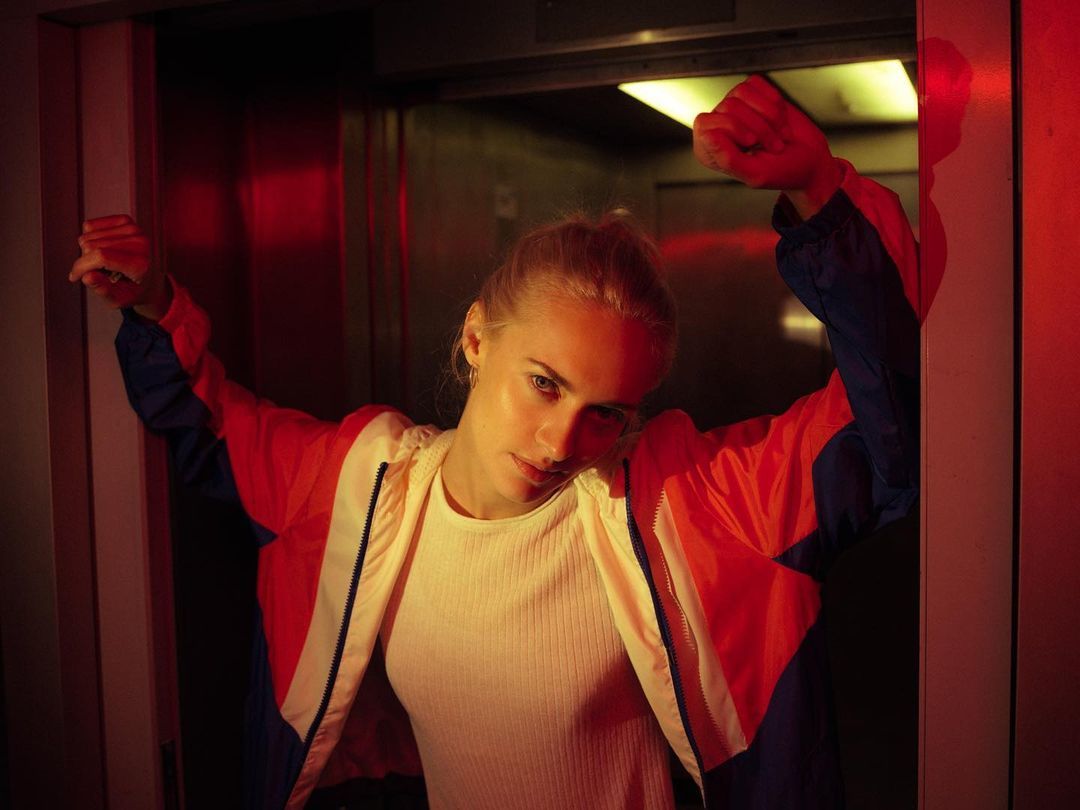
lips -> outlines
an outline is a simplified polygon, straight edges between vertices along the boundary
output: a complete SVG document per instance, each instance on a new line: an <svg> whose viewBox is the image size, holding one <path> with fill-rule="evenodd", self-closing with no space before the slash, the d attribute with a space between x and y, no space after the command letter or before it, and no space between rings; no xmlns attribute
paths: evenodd
<svg viewBox="0 0 1080 810"><path fill-rule="evenodd" d="M539 468L525 461L513 454L510 455L522 475L535 484L542 485L561 473L556 470L547 470Z"/></svg>

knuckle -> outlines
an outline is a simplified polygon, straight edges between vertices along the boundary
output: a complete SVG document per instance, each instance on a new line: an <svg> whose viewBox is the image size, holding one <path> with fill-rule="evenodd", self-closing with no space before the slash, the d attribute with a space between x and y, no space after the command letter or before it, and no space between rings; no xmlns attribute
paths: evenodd
<svg viewBox="0 0 1080 810"><path fill-rule="evenodd" d="M699 113L695 119L695 128L706 131L715 127L723 118L722 113L718 113L715 108L712 110Z"/></svg>
<svg viewBox="0 0 1080 810"><path fill-rule="evenodd" d="M750 171L745 176L744 182L748 187L756 189L760 189L764 187L766 183L765 177L757 171Z"/></svg>
<svg viewBox="0 0 1080 810"><path fill-rule="evenodd" d="M721 133L716 132L712 133L708 133L704 140L704 144L707 150L715 154L725 154L727 151L728 141Z"/></svg>
<svg viewBox="0 0 1080 810"><path fill-rule="evenodd" d="M80 272L85 272L91 269L94 265L91 253L85 253L73 262L73 270L76 270Z"/></svg>

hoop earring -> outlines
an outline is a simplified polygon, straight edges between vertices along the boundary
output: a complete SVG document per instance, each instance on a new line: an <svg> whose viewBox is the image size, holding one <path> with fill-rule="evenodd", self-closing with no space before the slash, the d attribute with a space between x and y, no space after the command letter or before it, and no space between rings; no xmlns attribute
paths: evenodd
<svg viewBox="0 0 1080 810"><path fill-rule="evenodd" d="M470 390L476 387L478 380L478 370L476 366L470 364L469 376L468 378L469 382L469 386Z"/></svg>

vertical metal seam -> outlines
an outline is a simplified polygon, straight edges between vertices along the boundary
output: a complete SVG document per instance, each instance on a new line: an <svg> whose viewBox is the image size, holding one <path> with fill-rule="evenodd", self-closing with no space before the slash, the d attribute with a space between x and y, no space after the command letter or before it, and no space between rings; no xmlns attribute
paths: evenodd
<svg viewBox="0 0 1080 810"><path fill-rule="evenodd" d="M1021 30L1022 3L1013 2L1011 6L1011 45L1012 165L1013 175L1012 192L1014 281L1013 338L1013 364L1014 386L1013 396L1012 564L1009 735L1007 809L1013 810L1015 798L1015 770L1016 760L1018 673L1021 504L1022 370L1023 268L1022 147L1023 123L1021 85L1022 43Z"/></svg>
<svg viewBox="0 0 1080 810"><path fill-rule="evenodd" d="M85 428L84 432L86 457L88 534L90 546L89 551L96 677L99 767L103 802L108 806L109 788L109 774L107 764L106 731L105 727L101 629L94 482L93 447L91 430L89 348L89 327L87 311L87 295L81 294L80 300L82 351L82 381ZM82 39L84 27L75 31L74 48L76 127L76 165L78 213L80 221L86 218L84 175L84 140L83 136L84 114L82 78Z"/></svg>
<svg viewBox="0 0 1080 810"><path fill-rule="evenodd" d="M365 93L363 108L364 132L364 188L366 228L367 235L365 252L368 290L369 373L369 401L376 401L378 397L377 374L377 360L376 297L377 291L375 261L375 243L376 232L375 225L374 180L373 176L374 162L372 138L374 130L372 123L373 109L370 93Z"/></svg>
<svg viewBox="0 0 1080 810"><path fill-rule="evenodd" d="M338 311L340 330L339 336L343 343L345 350L342 356L342 365L340 371L346 381L345 391L346 403L350 397L351 370L349 366L349 348L348 330L349 310L346 239L345 144L345 107L343 81L340 70L336 74L336 135L335 153L336 167L335 178L337 185L336 192L337 255Z"/></svg>
<svg viewBox="0 0 1080 810"><path fill-rule="evenodd" d="M920 472L921 489L920 496L919 593L920 612L918 628L919 638L917 669L917 722L916 737L917 747L916 770L917 807L921 810L926 808L926 716L927 682L926 652L927 624L926 589L928 562L928 534L930 503L926 486L929 478L926 474L927 454L923 448L928 447L929 423L927 417L929 391L926 382L928 378L928 358L925 330L921 327L920 366L920 463L923 468ZM917 96L920 104L918 128L919 216L920 235L927 233L926 222L929 206L924 198L925 172L928 167L925 154L926 104L925 19L925 0L918 0L916 11L917 17ZM920 314L924 320L928 317L922 271L918 276L918 290ZM924 244L919 244L919 268L925 267Z"/></svg>
<svg viewBox="0 0 1080 810"><path fill-rule="evenodd" d="M250 303L250 332L252 389L257 393L261 390L261 366L258 349L261 342L261 310L258 293L256 265L256 244L258 237L258 211L259 203L256 150L254 127L254 102L249 88L245 88L242 130L244 141L244 181L241 185L246 199L246 237L244 241L245 259L247 274L248 299Z"/></svg>
<svg viewBox="0 0 1080 810"><path fill-rule="evenodd" d="M386 304L383 310L389 316L386 321L387 351L392 359L395 348L395 336L400 341L400 319L394 311L396 278L394 265L393 224L392 218L396 215L393 199L394 192L391 179L390 115L384 100L379 107L379 120L380 140L379 144L378 195L381 230L379 237L379 261ZM381 393L380 402L397 396L394 390ZM396 381L392 378L387 382L392 386Z"/></svg>
<svg viewBox="0 0 1080 810"><path fill-rule="evenodd" d="M411 412L410 379L410 333L409 310L410 276L409 272L407 172L405 126L405 111L403 105L399 104L396 109L397 133L397 197L398 219L400 330L400 366L402 381L402 400L405 412Z"/></svg>

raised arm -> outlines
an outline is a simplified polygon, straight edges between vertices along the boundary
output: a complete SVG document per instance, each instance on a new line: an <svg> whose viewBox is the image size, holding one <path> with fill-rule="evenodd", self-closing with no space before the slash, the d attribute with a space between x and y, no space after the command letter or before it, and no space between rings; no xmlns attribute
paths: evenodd
<svg viewBox="0 0 1080 810"><path fill-rule="evenodd" d="M124 318L115 342L130 402L148 428L167 436L177 471L185 481L214 497L239 501L255 525L261 543L275 538L297 510L305 508L306 497L321 476L333 475L356 434L380 409L365 409L339 425L320 421L298 411L278 407L228 380L219 361L208 350L210 327L208 316L192 300L189 294L152 264L149 240L127 215L88 220L79 241L82 255L74 262L69 280L83 284L107 306L123 308Z"/></svg>
<svg viewBox="0 0 1080 810"><path fill-rule="evenodd" d="M801 399L782 415L758 418L701 434L680 413L662 416L654 436L670 443L666 449L656 444L653 457L665 459L668 498L713 515L715 530L755 548L766 556L820 578L839 550L907 511L916 496L918 480L918 320L916 316L917 264L914 240L896 196L833 157L820 130L761 77L753 77L733 90L712 112L700 115L695 124L695 155L706 165L752 186L783 191L772 221L781 237L776 251L780 272L793 291L826 327L839 371L822 390ZM721 538L704 536L699 530L683 534L709 546Z"/></svg>

